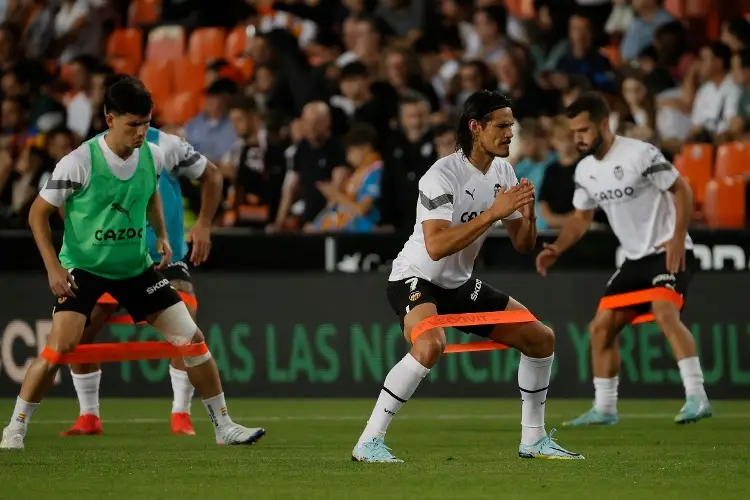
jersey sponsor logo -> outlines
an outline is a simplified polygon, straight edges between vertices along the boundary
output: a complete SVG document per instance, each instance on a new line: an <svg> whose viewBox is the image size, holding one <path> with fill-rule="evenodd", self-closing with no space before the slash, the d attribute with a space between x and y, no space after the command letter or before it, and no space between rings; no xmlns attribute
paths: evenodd
<svg viewBox="0 0 750 500"><path fill-rule="evenodd" d="M169 281L165 278L153 285L148 287L146 290L147 294L151 295L152 294L158 290L164 287L169 285Z"/></svg>
<svg viewBox="0 0 750 500"><path fill-rule="evenodd" d="M110 241L124 241L138 238L139 239L143 237L143 229L127 228L121 228L119 229L99 229L96 231L94 236L96 240L105 242Z"/></svg>
<svg viewBox="0 0 750 500"><path fill-rule="evenodd" d="M121 204L116 202L111 204L111 210L114 210L126 216L128 220L128 222L132 223L132 221L130 215L130 211L133 207L136 202L134 199L129 208L124 208Z"/></svg>
<svg viewBox="0 0 750 500"><path fill-rule="evenodd" d="M470 297L472 301L476 301L478 298L480 290L481 290L482 284L481 280L477 279L476 278L474 289Z"/></svg>
<svg viewBox="0 0 750 500"><path fill-rule="evenodd" d="M465 212L461 215L461 219L460 219L462 223L465 223L472 220L482 213L484 212L482 211L477 212L471 211L473 212Z"/></svg>
<svg viewBox="0 0 750 500"><path fill-rule="evenodd" d="M665 274L660 274L653 278L652 283L653 286L663 286L669 288L673 290L675 289L676 282L676 278L674 274L663 273Z"/></svg>
<svg viewBox="0 0 750 500"><path fill-rule="evenodd" d="M612 201L634 196L634 188L628 186L623 189L618 188L616 189L610 189L594 193L594 198L598 201Z"/></svg>

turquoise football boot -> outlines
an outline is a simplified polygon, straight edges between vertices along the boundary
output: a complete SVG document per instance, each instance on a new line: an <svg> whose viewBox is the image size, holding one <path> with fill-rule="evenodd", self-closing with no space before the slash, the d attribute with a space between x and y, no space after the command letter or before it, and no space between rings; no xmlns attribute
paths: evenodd
<svg viewBox="0 0 750 500"><path fill-rule="evenodd" d="M694 423L706 418L710 418L712 415L712 409L708 399L696 396L689 396L678 414L674 420L678 424Z"/></svg>
<svg viewBox="0 0 750 500"><path fill-rule="evenodd" d="M565 427L572 427L592 425L616 425L619 420L617 413L611 414L607 414L602 412L593 406L590 410L576 418L561 424Z"/></svg>
<svg viewBox="0 0 750 500"><path fill-rule="evenodd" d="M569 451L563 448L556 443L553 438L556 431L554 428L549 434L544 436L532 445L528 445L520 444L518 453L520 458L553 459L559 460L584 459L583 455Z"/></svg>
<svg viewBox="0 0 750 500"><path fill-rule="evenodd" d="M377 437L355 446L352 453L352 461L376 463L401 463L404 461L392 456L390 448L386 446L382 437L378 438Z"/></svg>

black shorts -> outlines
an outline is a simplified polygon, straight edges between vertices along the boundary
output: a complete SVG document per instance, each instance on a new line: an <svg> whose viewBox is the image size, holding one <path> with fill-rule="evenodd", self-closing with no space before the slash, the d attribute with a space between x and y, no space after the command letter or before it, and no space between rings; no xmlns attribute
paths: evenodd
<svg viewBox="0 0 750 500"><path fill-rule="evenodd" d="M192 280L187 262L183 261L169 263L165 269L161 271L164 276L170 281L178 280L187 282L192 284Z"/></svg>
<svg viewBox="0 0 750 500"><path fill-rule="evenodd" d="M505 311L510 299L508 295L495 289L486 283L476 278L472 278L456 289L448 289L440 287L428 281L416 277L398 281L389 281L387 288L387 295L389 302L399 317L402 329L404 325L404 317L415 306L425 303L434 303L439 314L450 314L473 313ZM457 328L462 331L484 337L489 337L494 325L477 325Z"/></svg>
<svg viewBox="0 0 750 500"><path fill-rule="evenodd" d="M637 260L626 260L608 281L604 296L610 296L657 287L669 288L686 297L689 284L698 267L697 259L689 249L686 253L686 271L673 274L669 273L666 268L666 257L665 253L650 255ZM641 315L651 311L651 304L643 304L631 308Z"/></svg>
<svg viewBox="0 0 750 500"><path fill-rule="evenodd" d="M104 278L79 269L74 269L70 271L78 288L75 292L77 297L57 298L53 312L72 311L77 312L89 317L93 308L103 294L108 293L122 306L126 309L135 322L143 321L148 316L161 311L182 301L176 290L170 285L169 280L152 266L138 276L119 280Z"/></svg>

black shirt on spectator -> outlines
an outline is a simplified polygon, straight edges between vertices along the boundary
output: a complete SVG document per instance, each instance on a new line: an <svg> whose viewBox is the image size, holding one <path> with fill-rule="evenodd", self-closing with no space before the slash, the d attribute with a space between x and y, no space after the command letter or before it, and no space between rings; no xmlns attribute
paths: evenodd
<svg viewBox="0 0 750 500"><path fill-rule="evenodd" d="M299 175L299 183L300 197L304 200L305 206L302 218L302 224L312 221L326 205L327 201L317 188L315 184L320 181L331 182L333 168L346 165L346 157L344 147L340 140L332 137L319 147L314 147L306 140L301 141L297 147L293 162L293 171Z"/></svg>
<svg viewBox="0 0 750 500"><path fill-rule="evenodd" d="M283 154L283 149L270 147L265 151L257 144L244 144L241 149L239 157L235 193L237 197L238 215L236 225L246 227L263 228L274 219L279 204L281 190L285 173L285 162ZM280 149L281 160L278 159Z"/></svg>
<svg viewBox="0 0 750 500"><path fill-rule="evenodd" d="M593 50L582 59L575 58L570 52L563 56L558 63L557 70L569 75L581 75L588 78L596 89L605 92L617 92L617 86L616 78L609 61L595 50Z"/></svg>
<svg viewBox="0 0 750 500"><path fill-rule="evenodd" d="M562 166L558 160L547 167L539 194L539 202L545 202L549 205L550 211L556 214L565 214L574 210L573 202L572 202L575 189L574 182L574 177L576 165Z"/></svg>

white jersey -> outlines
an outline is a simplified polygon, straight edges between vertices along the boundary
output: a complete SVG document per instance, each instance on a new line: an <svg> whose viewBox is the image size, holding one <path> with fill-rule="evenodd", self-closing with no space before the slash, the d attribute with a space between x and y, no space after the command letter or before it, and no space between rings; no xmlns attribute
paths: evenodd
<svg viewBox="0 0 750 500"><path fill-rule="evenodd" d="M504 160L496 158L484 175L464 157L460 150L435 162L419 181L419 196L416 221L412 235L394 261L389 280L394 281L417 277L447 289L458 288L470 279L476 258L484 241L489 233L489 229L463 250L436 261L432 260L426 249L422 223L428 220L449 220L451 228L468 222L493 205L497 191L503 186L510 188L518 183L513 167ZM521 214L517 210L504 220L520 219Z"/></svg>
<svg viewBox="0 0 750 500"><path fill-rule="evenodd" d="M618 239L628 260L633 260L664 251L657 247L673 237L676 221L676 207L673 194L668 191L680 175L672 164L667 161L659 149L648 143L634 139L616 136L611 148L602 160L589 156L580 161L576 168L573 206L580 210L590 210L601 207L607 215L609 223ZM686 248L692 249L692 240L686 235Z"/></svg>

